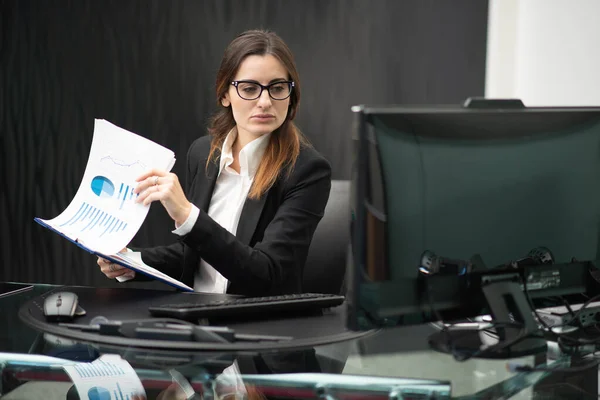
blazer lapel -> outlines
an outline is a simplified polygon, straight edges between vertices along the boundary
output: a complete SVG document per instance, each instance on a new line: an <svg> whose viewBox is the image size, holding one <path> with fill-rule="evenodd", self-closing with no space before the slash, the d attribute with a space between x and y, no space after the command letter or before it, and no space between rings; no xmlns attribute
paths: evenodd
<svg viewBox="0 0 600 400"><path fill-rule="evenodd" d="M258 200L246 199L242 211L238 225L236 236L241 242L248 246L256 228L264 207L268 193L266 193ZM196 179L194 202L203 212L208 212L218 173L220 159L218 156L215 161L209 164L205 170L199 170ZM206 164L206 157L202 157L204 158L202 166Z"/></svg>
<svg viewBox="0 0 600 400"><path fill-rule="evenodd" d="M211 162L205 170L204 166L206 165L207 155L201 158L201 163L198 171L193 180L191 191L192 195L190 200L203 212L208 212L210 202L218 173L218 158L216 164ZM200 258L197 252L191 251L186 247L184 254L184 268L180 280L190 286L194 286L194 277L197 270Z"/></svg>
<svg viewBox="0 0 600 400"><path fill-rule="evenodd" d="M217 158L215 162L211 162L205 170L203 169L197 173L197 194L195 197L195 204L204 212L208 212L210 202L218 174L218 167L219 159ZM206 159L202 162L206 163Z"/></svg>
<svg viewBox="0 0 600 400"><path fill-rule="evenodd" d="M242 243L249 245L252 237L256 228L267 198L268 193L265 193L261 198L256 200L247 198L244 204L237 229L236 236Z"/></svg>

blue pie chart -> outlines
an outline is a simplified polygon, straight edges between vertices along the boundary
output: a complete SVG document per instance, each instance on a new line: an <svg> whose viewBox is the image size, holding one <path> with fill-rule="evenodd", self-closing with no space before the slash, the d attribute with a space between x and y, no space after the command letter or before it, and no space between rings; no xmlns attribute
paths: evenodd
<svg viewBox="0 0 600 400"><path fill-rule="evenodd" d="M91 184L91 189L97 196L102 197L112 197L114 193L115 189L114 185L107 177L101 176L97 176L92 179Z"/></svg>
<svg viewBox="0 0 600 400"><path fill-rule="evenodd" d="M110 392L104 388L100 387L93 387L88 390L88 399L91 400L110 400L111 398Z"/></svg>

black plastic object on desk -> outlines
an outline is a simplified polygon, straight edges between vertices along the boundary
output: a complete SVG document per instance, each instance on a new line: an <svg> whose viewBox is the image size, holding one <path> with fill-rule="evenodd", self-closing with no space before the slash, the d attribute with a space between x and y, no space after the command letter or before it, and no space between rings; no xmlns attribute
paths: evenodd
<svg viewBox="0 0 600 400"><path fill-rule="evenodd" d="M148 308L162 304L199 303L240 298L236 296L224 294L188 293L146 289L77 287L57 287L55 291L69 291L78 295L79 302L87 311L86 315L78 318L76 324L63 324L47 321L41 307L47 294L32 298L20 305L19 318L34 329L63 338L117 348L156 349L182 351L273 351L312 347L361 338L374 332L352 332L345 327L346 311L343 305L316 313L296 312L268 313L250 318L233 318L225 322L203 322L199 328L179 327L182 332L176 332L173 326L157 326L166 321L152 321ZM235 340L228 342L197 340L196 334L214 333L221 334L219 328L227 328L233 332ZM148 321L141 326L131 323L139 319ZM172 322L181 325L181 320ZM137 331L128 329L140 327Z"/></svg>
<svg viewBox="0 0 600 400"><path fill-rule="evenodd" d="M125 321L104 320L97 323L85 324L60 323L59 326L84 332L95 333L106 336L125 337L149 340L192 341L206 343L210 342L219 343L230 343L236 341L273 341L290 340L294 338L287 336L240 334L227 327L215 326L202 326L179 320L151 318Z"/></svg>
<svg viewBox="0 0 600 400"><path fill-rule="evenodd" d="M330 294L310 293L260 297L218 300L205 302L173 303L149 307L150 313L155 316L176 318L188 320L195 320L214 317L218 318L244 316L280 312L302 312L319 311L323 309L341 305L345 300L344 296Z"/></svg>

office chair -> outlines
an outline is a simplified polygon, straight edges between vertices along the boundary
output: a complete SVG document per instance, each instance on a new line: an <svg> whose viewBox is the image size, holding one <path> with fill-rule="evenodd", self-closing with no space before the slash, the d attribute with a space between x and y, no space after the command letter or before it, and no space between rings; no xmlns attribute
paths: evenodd
<svg viewBox="0 0 600 400"><path fill-rule="evenodd" d="M346 266L346 257L350 240L350 181L344 180L333 180L329 198L323 217L316 229L309 250L303 273L303 292L340 294L343 288Z"/></svg>
<svg viewBox="0 0 600 400"><path fill-rule="evenodd" d="M323 217L316 229L309 250L303 273L303 292L344 294L344 286L347 254L350 241L350 181L344 180L333 180L329 198ZM332 345L317 347L315 354L321 372L330 373L342 373L351 347L348 343L338 343Z"/></svg>
<svg viewBox="0 0 600 400"><path fill-rule="evenodd" d="M346 267L346 256L350 239L350 181L333 180L329 198L322 218L315 231L308 253L303 273L303 292L342 294ZM309 372L342 373L349 351L349 345L345 343L320 346L315 349L294 350L282 352L264 353L253 355L241 355L237 357L238 368L242 374Z"/></svg>

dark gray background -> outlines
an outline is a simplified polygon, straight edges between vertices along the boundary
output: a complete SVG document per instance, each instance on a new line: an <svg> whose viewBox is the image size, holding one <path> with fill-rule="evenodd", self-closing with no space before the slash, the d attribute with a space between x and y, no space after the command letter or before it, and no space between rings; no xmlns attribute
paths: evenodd
<svg viewBox="0 0 600 400"><path fill-rule="evenodd" d="M91 141L94 118L103 118L172 149L179 158L173 172L183 172L186 150L194 138L205 134L206 121L214 109L214 79L224 48L242 30L268 27L282 36L295 54L301 78L303 94L297 123L316 148L331 161L335 179L348 179L351 158L350 105L365 103L428 104L461 102L468 96L483 96L484 88L488 1L476 0L304 0L172 1L90 0L66 1L0 0L0 280L111 286L95 266L95 258L33 222L33 217L51 218L59 214L74 196L84 171ZM155 204L133 244L148 245L173 242L172 223L161 207Z"/></svg>

